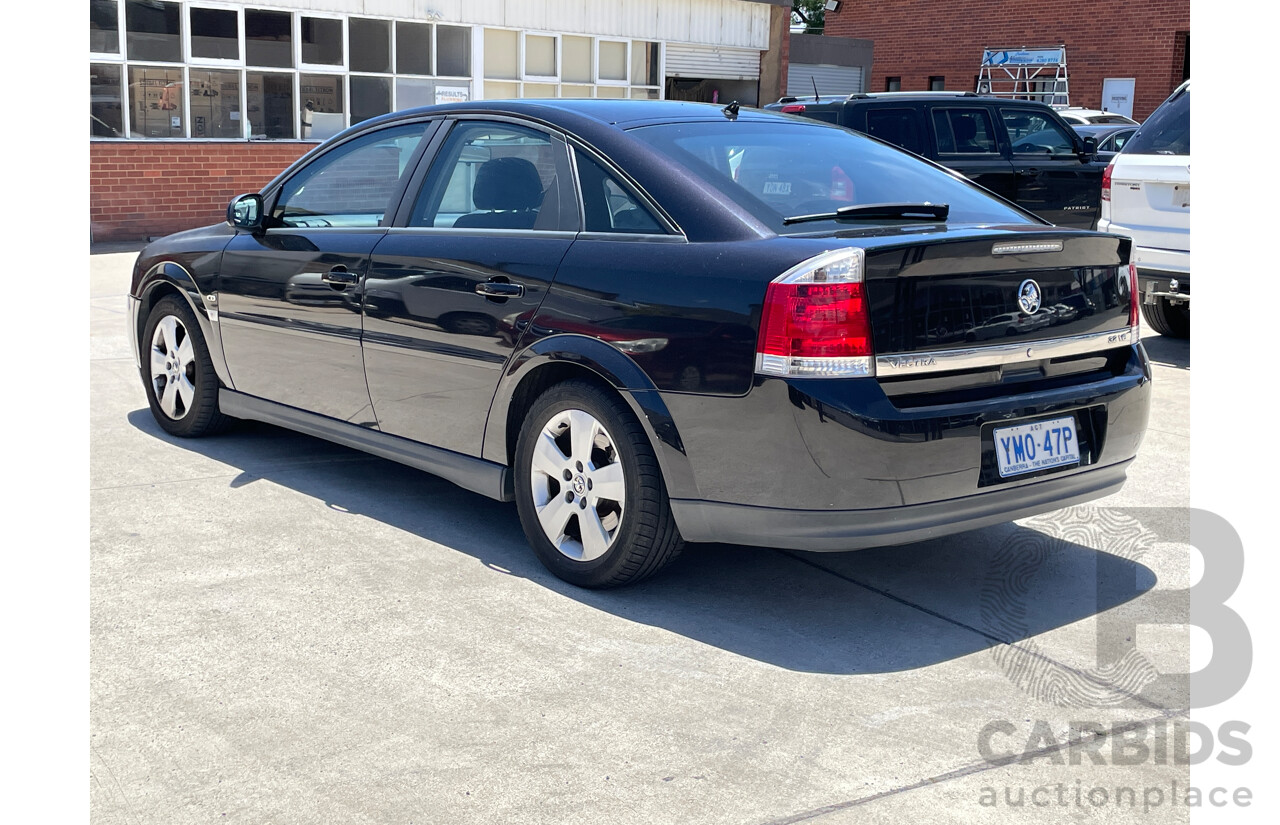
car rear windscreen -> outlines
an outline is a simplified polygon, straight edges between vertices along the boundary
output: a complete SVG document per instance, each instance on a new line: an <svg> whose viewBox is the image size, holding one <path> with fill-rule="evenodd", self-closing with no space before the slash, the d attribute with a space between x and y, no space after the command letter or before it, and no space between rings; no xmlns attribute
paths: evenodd
<svg viewBox="0 0 1280 825"><path fill-rule="evenodd" d="M1122 149L1125 154L1189 155L1191 126L1190 111L1190 86L1167 101L1156 110Z"/></svg>
<svg viewBox="0 0 1280 825"><path fill-rule="evenodd" d="M723 121L689 122L637 127L629 132L706 180L778 233L810 232L828 225L850 226L850 220L783 225L783 218L831 212L843 206L891 203L926 203L950 205L948 223L1028 223L1028 216L955 175L904 152L845 129L800 122ZM859 222L893 223L889 218L863 219Z"/></svg>

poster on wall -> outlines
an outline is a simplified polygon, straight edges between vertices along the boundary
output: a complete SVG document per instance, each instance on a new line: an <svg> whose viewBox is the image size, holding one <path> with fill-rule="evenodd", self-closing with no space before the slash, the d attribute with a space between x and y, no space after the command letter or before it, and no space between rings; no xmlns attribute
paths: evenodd
<svg viewBox="0 0 1280 825"><path fill-rule="evenodd" d="M435 90L435 100L436 104L463 102L470 100L470 92L468 87L437 86Z"/></svg>

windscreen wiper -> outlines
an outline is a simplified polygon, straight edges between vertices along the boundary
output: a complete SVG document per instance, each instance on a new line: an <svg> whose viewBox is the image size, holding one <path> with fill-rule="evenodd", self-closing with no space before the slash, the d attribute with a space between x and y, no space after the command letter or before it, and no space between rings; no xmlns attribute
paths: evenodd
<svg viewBox="0 0 1280 825"><path fill-rule="evenodd" d="M795 216L784 218L783 224L788 225L796 223L829 220L849 220L885 218L930 221L945 221L949 213L949 204L913 203L882 203L878 204L852 205L841 207L832 212Z"/></svg>

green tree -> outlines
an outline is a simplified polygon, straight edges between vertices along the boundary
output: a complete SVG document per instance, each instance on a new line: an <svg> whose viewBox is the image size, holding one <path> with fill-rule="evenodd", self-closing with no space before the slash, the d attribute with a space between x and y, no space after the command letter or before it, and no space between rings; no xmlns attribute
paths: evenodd
<svg viewBox="0 0 1280 825"><path fill-rule="evenodd" d="M807 34L822 34L824 30L825 0L794 0L792 16L793 29L797 26L803 26L803 32Z"/></svg>

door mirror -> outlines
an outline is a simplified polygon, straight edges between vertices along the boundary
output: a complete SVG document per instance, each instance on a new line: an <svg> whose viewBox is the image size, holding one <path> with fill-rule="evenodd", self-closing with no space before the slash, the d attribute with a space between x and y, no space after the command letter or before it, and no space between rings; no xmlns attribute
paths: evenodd
<svg viewBox="0 0 1280 825"><path fill-rule="evenodd" d="M263 229L264 204L261 194L253 193L241 195L232 200L227 209L227 223L238 230L257 231Z"/></svg>
<svg viewBox="0 0 1280 825"><path fill-rule="evenodd" d="M1094 136L1083 136L1083 148L1081 155L1083 161L1091 161L1095 159L1098 151L1098 139Z"/></svg>

